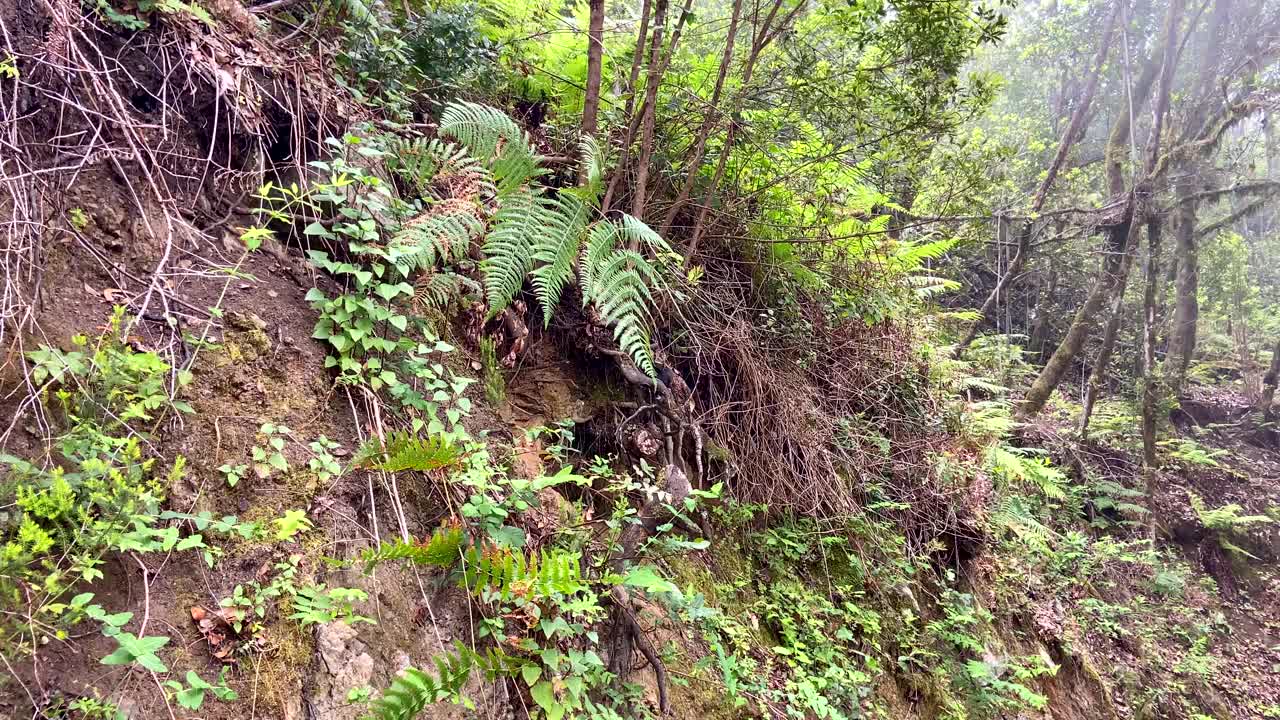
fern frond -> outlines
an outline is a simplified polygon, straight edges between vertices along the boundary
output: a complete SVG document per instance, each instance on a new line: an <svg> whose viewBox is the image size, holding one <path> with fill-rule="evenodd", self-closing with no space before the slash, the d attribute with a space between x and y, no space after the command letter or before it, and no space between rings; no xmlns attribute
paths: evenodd
<svg viewBox="0 0 1280 720"><path fill-rule="evenodd" d="M957 244L958 238L952 237L929 242L911 243L905 243L897 246L889 259L891 263L899 272L908 273L913 273L922 268L925 261L940 258Z"/></svg>
<svg viewBox="0 0 1280 720"><path fill-rule="evenodd" d="M495 108L471 102L455 102L449 104L443 112L439 131L441 135L458 140L475 156L488 163L496 180L499 195L515 191L534 177L544 172L540 167L541 158L534 153L528 134L507 114Z"/></svg>
<svg viewBox="0 0 1280 720"><path fill-rule="evenodd" d="M991 515L990 520L993 526L1011 531L1021 539L1033 544L1040 549L1047 550L1051 547L1053 540L1058 537L1057 533L1034 517L1023 504L1021 499L1015 496L1003 497L996 509Z"/></svg>
<svg viewBox="0 0 1280 720"><path fill-rule="evenodd" d="M473 546L465 554L465 568L462 583L474 594L488 593L497 595L505 601L517 596L532 599L546 598L555 595L572 595L588 588L581 575L578 554L559 550L543 551L526 559L523 554L502 548L483 549Z"/></svg>
<svg viewBox="0 0 1280 720"><path fill-rule="evenodd" d="M485 256L481 266L490 312L495 314L508 306L522 287L525 277L533 269L535 244L545 229L546 213L542 200L527 188L522 188L502 198L494 220L493 230L486 238L483 249Z"/></svg>
<svg viewBox="0 0 1280 720"><path fill-rule="evenodd" d="M613 327L615 339L621 350L629 355L638 367L651 376L655 376L649 330L650 322L649 307L652 297L650 287L646 282L655 283L659 281L658 271L639 253L626 250L615 250L593 274L593 283L588 292L604 322Z"/></svg>
<svg viewBox="0 0 1280 720"><path fill-rule="evenodd" d="M480 235L484 228L480 215L480 206L473 201L462 199L451 199L436 203L421 214L404 224L388 243L386 257L405 276L416 270L433 268L438 264L456 262L465 258L472 239Z"/></svg>
<svg viewBox="0 0 1280 720"><path fill-rule="evenodd" d="M988 464L997 475L1007 479L1035 483L1047 499L1060 500L1067 498L1064 486L1067 477L1061 470L1052 466L1046 457L1030 457L1033 451L1022 448L1013 448L998 444L993 444L987 452Z"/></svg>
<svg viewBox="0 0 1280 720"><path fill-rule="evenodd" d="M578 143L583 167L585 171L585 183L581 188L593 206L598 204L604 188L603 180L605 175L607 158L604 151L594 137L587 135Z"/></svg>
<svg viewBox="0 0 1280 720"><path fill-rule="evenodd" d="M445 568L450 567L461 558L461 549L464 539L464 534L461 528L456 526L442 526L436 530L430 538L422 541L405 541L401 539L383 544L380 548L368 548L361 557L366 575L378 565L387 561L407 559L418 565L428 565Z"/></svg>
<svg viewBox="0 0 1280 720"><path fill-rule="evenodd" d="M589 207L582 200L571 194L561 193L546 214L549 226L534 246L534 260L542 264L532 271L532 281L538 301L543 309L544 325L548 324L566 285L572 276L582 237L587 226Z"/></svg>
<svg viewBox="0 0 1280 720"><path fill-rule="evenodd" d="M957 383L957 387L959 391L978 390L998 396L1008 392L1008 388L995 382L991 378L973 376L961 377Z"/></svg>
<svg viewBox="0 0 1280 720"><path fill-rule="evenodd" d="M417 437L408 431L389 433L384 444L375 438L367 442L358 449L353 460L353 466L362 469L374 469L387 472L420 471L430 471L456 464L462 457L462 450L443 436L437 435L425 438Z"/></svg>
<svg viewBox="0 0 1280 720"><path fill-rule="evenodd" d="M460 642L456 642L453 651L434 656L435 675L413 667L404 670L372 705L364 720L414 720L428 705L445 700L460 701L462 691L473 671L478 671L490 682L502 677L514 676L525 663L496 649L491 649L482 654L468 648Z"/></svg>
<svg viewBox="0 0 1280 720"><path fill-rule="evenodd" d="M490 172L463 147L434 138L428 141L420 136L408 140L392 136L384 142L388 167L414 185L421 197L478 199L483 195L492 195L495 191Z"/></svg>
<svg viewBox="0 0 1280 720"><path fill-rule="evenodd" d="M473 156L487 161L493 159L504 145L514 142L528 144L527 135L513 119L501 110L481 104L462 101L448 103L442 114L439 130L441 136L457 140L465 146Z"/></svg>
<svg viewBox="0 0 1280 720"><path fill-rule="evenodd" d="M656 254L674 254L673 250L663 237L641 220L628 214L622 214L619 224L619 234L627 245L634 244L647 249Z"/></svg>
<svg viewBox="0 0 1280 720"><path fill-rule="evenodd" d="M503 146L491 165L491 169L496 182L496 188L499 198L523 188L533 179L547 172L540 166L541 158L533 154L527 146L513 143Z"/></svg>
<svg viewBox="0 0 1280 720"><path fill-rule="evenodd" d="M586 246L579 263L578 272L579 287L582 291L582 303L584 308L592 300L591 291L594 286L596 269L601 267L607 257L616 247L620 232L619 226L608 222L600 222L590 227L587 234Z"/></svg>
<svg viewBox="0 0 1280 720"><path fill-rule="evenodd" d="M433 272L422 276L415 280L414 300L426 308L443 310L456 300L469 293L480 293L482 289L479 284L470 278L456 273L446 271L444 272Z"/></svg>
<svg viewBox="0 0 1280 720"><path fill-rule="evenodd" d="M947 292L954 291L960 287L960 283L946 278L928 275L908 275L906 279L907 284L914 288L915 295L919 298L924 299Z"/></svg>

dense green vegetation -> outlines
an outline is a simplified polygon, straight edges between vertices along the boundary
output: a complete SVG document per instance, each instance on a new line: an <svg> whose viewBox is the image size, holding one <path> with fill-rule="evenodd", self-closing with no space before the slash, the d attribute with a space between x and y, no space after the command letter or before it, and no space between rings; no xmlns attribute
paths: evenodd
<svg viewBox="0 0 1280 720"><path fill-rule="evenodd" d="M686 0L682 2L98 0L86 3L0 3L0 222L4 229L0 331L0 567L0 712L30 718L739 718L1280 718L1280 275L1280 136L1280 6L1273 0L1001 0Z"/></svg>

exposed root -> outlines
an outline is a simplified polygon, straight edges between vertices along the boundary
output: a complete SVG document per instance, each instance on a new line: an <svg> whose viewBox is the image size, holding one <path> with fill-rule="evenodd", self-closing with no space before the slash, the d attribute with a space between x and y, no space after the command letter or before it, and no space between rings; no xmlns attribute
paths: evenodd
<svg viewBox="0 0 1280 720"><path fill-rule="evenodd" d="M659 697L659 706L662 713L669 713L669 705L665 666L640 626L634 612L630 595L623 586L614 586L611 591L614 608L611 619L614 631L609 670L622 680L628 674L633 651L637 649L653 669ZM678 506L688 497L691 489L688 478L680 468L669 464L660 473L662 493L648 497L638 512L637 521L625 527L619 539L620 550L608 563L613 572L621 574L626 571L629 561L636 557L641 546L662 524L673 519L666 506Z"/></svg>

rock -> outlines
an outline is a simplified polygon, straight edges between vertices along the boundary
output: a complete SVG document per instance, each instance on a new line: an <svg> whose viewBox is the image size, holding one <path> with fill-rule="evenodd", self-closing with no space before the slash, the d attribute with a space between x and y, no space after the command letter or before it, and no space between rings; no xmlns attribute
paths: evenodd
<svg viewBox="0 0 1280 720"><path fill-rule="evenodd" d="M311 706L315 717L330 720L354 720L361 715L361 707L347 704L347 693L352 689L372 685L374 659L368 654L366 645L358 639L357 632L344 622L336 621L319 626L316 636L316 649L320 662L312 687Z"/></svg>
<svg viewBox="0 0 1280 720"><path fill-rule="evenodd" d="M303 712L301 688L297 688L298 692L289 694L285 700L282 709L283 720L306 720Z"/></svg>

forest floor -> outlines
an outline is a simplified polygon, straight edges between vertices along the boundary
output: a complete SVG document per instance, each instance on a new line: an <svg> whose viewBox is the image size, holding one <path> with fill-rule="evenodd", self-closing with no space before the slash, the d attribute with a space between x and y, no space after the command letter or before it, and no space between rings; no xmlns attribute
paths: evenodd
<svg viewBox="0 0 1280 720"><path fill-rule="evenodd" d="M725 486L706 508L709 532L670 523L648 562L662 578L634 595L635 619L662 662L628 652L618 664L631 683L610 699L631 717L660 716L660 665L673 718L808 717L1254 720L1280 715L1280 453L1263 445L1230 382L1196 387L1172 422L1154 504L1145 511L1133 420L1119 404L1101 409L1090 443L1072 437L1077 407L1064 397L1029 426L1012 427L1009 397L929 380L941 363L910 330L888 329L878 345L865 327L851 327L840 361L897 390L885 396L886 414L910 415L911 432L894 420L833 417L820 402L835 391L814 376L755 357L776 436L746 438L771 456L735 455L728 441L708 447L709 477ZM462 519L466 488L444 473L331 472L325 459L344 465L380 430L358 389L335 383L308 294L337 288L298 248L271 242L248 254L231 222L204 226L172 209L197 207L194 196L148 212L131 211L136 183L100 162L87 168L59 200L65 217L43 234L34 320L0 367L0 417L13 418L0 452L52 467L59 417L56 391L31 398L25 354L44 346L72 351L76 335L102 336L116 305L139 315L123 339L132 354L160 357L172 373L189 364L193 376L177 396L191 412L170 412L139 441L163 466L185 457L186 471L167 480L165 504L186 532L200 513L277 530L273 535L220 532L213 564L194 549L112 553L97 581L75 585L111 613L132 613L125 628L138 636L165 635L165 672L103 663L117 643L87 620L63 635L39 630L22 602L1 608L35 650L0 674L0 713L8 717L98 718L73 702L93 698L136 720L169 717L347 720L369 713L369 702L406 667L432 668L432 659L499 622L537 627L540 618L484 615L493 604L459 587L451 574L392 562L361 573L363 553L405 535L420 539ZM555 473L569 456L583 473L595 454L619 455L618 416L639 405L617 379L559 334L535 328L513 366L499 371L505 398L496 402L480 381L464 389L471 409L460 422L511 479L536 480ZM590 550L611 508L641 499L641 491L612 495L590 484L561 491L543 488L510 520L531 548L547 548L564 535ZM832 436L795 436L822 424L874 462L823 478L858 503L827 514L755 502L783 481L760 470L826 453ZM475 707L441 704L423 713L429 718L540 716L528 677L466 685ZM428 352L442 376L492 370L457 317L438 323L445 349ZM299 588L323 587L362 592L347 620L295 623ZM170 685L190 670L208 682L222 673L239 700L183 708ZM597 617L588 631L557 649L606 654L617 628ZM246 606L258 629L229 633L217 609ZM272 604L253 599L284 583L293 599ZM279 459L257 476L252 468L277 439ZM205 148L185 137L181 155L198 158ZM715 350L754 338L750 327ZM184 217L164 239L153 230Z"/></svg>

